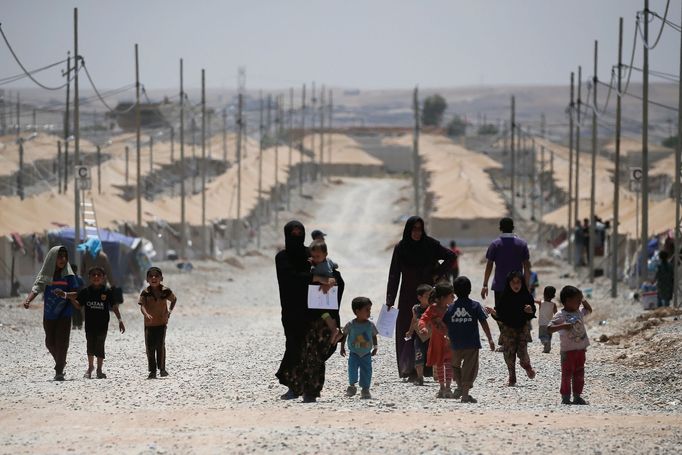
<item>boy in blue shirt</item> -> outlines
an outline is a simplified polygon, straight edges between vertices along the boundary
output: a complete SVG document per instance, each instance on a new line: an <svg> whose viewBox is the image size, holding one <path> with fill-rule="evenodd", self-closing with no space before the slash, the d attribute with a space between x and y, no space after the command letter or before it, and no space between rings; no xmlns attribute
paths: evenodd
<svg viewBox="0 0 682 455"><path fill-rule="evenodd" d="M453 284L454 292L457 298L448 308L443 320L448 329L448 335L453 353L452 359L453 373L457 388L454 392L454 398L461 398L462 403L474 403L478 402L469 393L477 376L479 365L479 352L481 345L478 324L480 323L486 335L491 350L495 351L495 343L493 342L489 326L486 320L487 316L480 303L470 299L471 283L467 277L461 276L454 280Z"/></svg>
<svg viewBox="0 0 682 455"><path fill-rule="evenodd" d="M377 352L377 329L374 323L370 320L372 302L367 297L357 297L352 300L352 310L357 317L346 324L342 330L343 336L340 354L346 356L345 343L346 338L350 353L348 360L349 387L346 392L346 396L350 397L358 393L355 385L358 381L358 368L360 372L359 379L362 399L371 399L370 388L372 373L372 358Z"/></svg>

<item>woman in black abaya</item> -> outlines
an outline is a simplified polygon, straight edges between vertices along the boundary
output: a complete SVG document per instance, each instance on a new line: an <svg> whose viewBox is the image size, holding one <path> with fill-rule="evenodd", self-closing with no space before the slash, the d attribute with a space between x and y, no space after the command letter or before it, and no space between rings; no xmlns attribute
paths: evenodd
<svg viewBox="0 0 682 455"><path fill-rule="evenodd" d="M280 383L289 388L281 399L293 399L303 395L304 402L315 402L322 389L325 377L325 362L335 350L336 345L331 343L331 332L323 318L332 316L340 327L339 311L334 311L307 309L308 285L323 281L312 275L308 248L304 245L305 231L303 224L297 221L291 221L284 226L285 242L285 249L277 253L275 259L282 314L282 320L286 341L285 352L276 375ZM338 286L339 303L343 293L344 283L339 272L335 271L334 278L320 286L328 289L334 285Z"/></svg>
<svg viewBox="0 0 682 455"><path fill-rule="evenodd" d="M414 368L413 356L410 362L401 361L401 354L406 344L404 336L410 326L412 315L412 307L417 303L416 288L421 284L433 284L440 279L445 278L455 259L454 253L426 234L423 218L416 216L412 216L406 222L402 239L394 248L388 279L386 303L389 307L393 306L397 296L399 312L396 327L396 353L400 377L417 377Z"/></svg>

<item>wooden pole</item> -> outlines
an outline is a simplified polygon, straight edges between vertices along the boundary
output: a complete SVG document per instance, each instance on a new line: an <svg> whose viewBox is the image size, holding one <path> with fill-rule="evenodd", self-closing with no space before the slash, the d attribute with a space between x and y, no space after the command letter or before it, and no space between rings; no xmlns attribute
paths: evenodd
<svg viewBox="0 0 682 455"><path fill-rule="evenodd" d="M320 148L319 159L320 179L323 180L325 175L324 170L324 135L325 113L325 88L322 84L320 95L320 99L319 116L320 120L319 143L319 150Z"/></svg>
<svg viewBox="0 0 682 455"><path fill-rule="evenodd" d="M598 79L597 75L598 67L597 63L598 51L598 41L594 41L594 69L592 85L592 92L593 96L592 107L592 142L591 165L590 203L589 245L589 276L590 282L594 282L595 274L596 231L596 217L595 210L596 188L596 166L597 144L597 85Z"/></svg>
<svg viewBox="0 0 682 455"><path fill-rule="evenodd" d="M79 110L80 106L79 91L78 67L80 58L78 47L78 9L74 7L74 165L80 165L80 114ZM68 256L79 263L79 254L77 249L75 248L81 239L80 232L80 192L77 186L77 173L74 172L74 246L73 255Z"/></svg>
<svg viewBox="0 0 682 455"><path fill-rule="evenodd" d="M318 164L316 159L315 144L315 137L316 115L316 105L317 103L315 82L313 80L311 90L311 120L310 133L311 137L310 141L311 151L310 161L311 165L312 181L316 181L318 172Z"/></svg>
<svg viewBox="0 0 682 455"><path fill-rule="evenodd" d="M579 178L580 170L581 127L581 118L582 102L581 98L582 76L582 69L580 65L578 68L577 95L577 107L576 122L575 157L576 161L575 166L575 179L574 188L575 192L574 207L574 217L578 220L580 220L579 206L580 200L580 182Z"/></svg>
<svg viewBox="0 0 682 455"><path fill-rule="evenodd" d="M619 37L617 77L616 119L615 148L614 177L614 189L613 218L611 252L611 297L617 297L618 290L619 240L618 242L619 224L619 202L621 158L620 154L621 124L621 95L622 73L622 56L623 34L623 18L619 18Z"/></svg>
<svg viewBox="0 0 682 455"><path fill-rule="evenodd" d="M127 144L125 147L125 181L126 187L129 183L129 147Z"/></svg>
<svg viewBox="0 0 682 455"><path fill-rule="evenodd" d="M56 167L58 179L58 194L62 194L62 155L62 141L58 139L57 144L57 165Z"/></svg>
<svg viewBox="0 0 682 455"><path fill-rule="evenodd" d="M674 285L673 288L673 304L676 308L680 308L680 297L679 293L680 279L680 250L682 247L682 239L680 209L682 202L681 174L682 170L682 135L682 116L679 114L682 113L682 90L678 90L678 138L675 155L675 198L676 202L675 207L675 228L674 253L672 258L673 264ZM682 41L680 47L680 77L682 77Z"/></svg>
<svg viewBox="0 0 682 455"><path fill-rule="evenodd" d="M174 163L175 159L174 151L175 145L175 131L174 127L170 127L170 153L171 163Z"/></svg>
<svg viewBox="0 0 682 455"><path fill-rule="evenodd" d="M418 93L418 87L415 87L413 94L413 112L414 118L413 141L413 185L414 197L415 215L419 216L420 212L420 167L419 146L420 124L420 113Z"/></svg>
<svg viewBox="0 0 682 455"><path fill-rule="evenodd" d="M202 105L201 128L201 222L202 228L201 232L202 244L201 256L205 258L211 255L207 255L207 248L208 244L207 240L206 221L206 133L207 128L205 82L205 69L201 69L201 101Z"/></svg>
<svg viewBox="0 0 682 455"><path fill-rule="evenodd" d="M274 205L274 209L275 227L278 227L279 197L279 156L278 148L280 133L281 116L282 96L278 96L276 99L275 122L274 136L275 140L274 161L274 184L272 196L272 201Z"/></svg>
<svg viewBox="0 0 682 455"><path fill-rule="evenodd" d="M257 202L258 200L257 211L257 248L261 248L261 228L263 216L262 181L262 171L263 151L265 131L264 118L264 101L262 93L260 94L259 111L259 145L258 168L258 195Z"/></svg>
<svg viewBox="0 0 682 455"><path fill-rule="evenodd" d="M243 128L244 124L242 111L243 107L243 94L240 92L238 96L238 115L237 124L238 128L237 143L237 211L236 244L237 255L240 255L241 228L242 230L241 221L241 188L242 146Z"/></svg>
<svg viewBox="0 0 682 455"><path fill-rule="evenodd" d="M187 245L186 209L186 191L185 187L186 173L185 148L185 140L184 136L185 128L185 123L184 104L185 100L184 87L183 60L181 57L180 62L180 133L180 191L181 195L180 200L181 205L180 210L180 217L181 221L180 226L180 233L181 239L180 254L182 258L187 258L187 253L186 249Z"/></svg>
<svg viewBox="0 0 682 455"><path fill-rule="evenodd" d="M570 92L569 115L569 159L568 194L567 211L568 215L567 226L567 232L568 246L567 251L569 264L573 264L575 267L575 253L573 252L574 244L574 239L572 235L574 228L572 197L573 193L573 169L574 147L574 117L575 113L574 90L574 73L571 71L570 78Z"/></svg>
<svg viewBox="0 0 682 455"><path fill-rule="evenodd" d="M98 190L98 194L101 195L101 146L97 144L96 149L97 168Z"/></svg>
<svg viewBox="0 0 682 455"><path fill-rule="evenodd" d="M71 85L70 81L71 63L70 51L67 54L67 67L66 76L67 80L66 87L66 102L64 118L64 134L63 138L64 142L64 172L63 189L65 195L68 187L68 158L70 117L69 109L70 107L70 89Z"/></svg>
<svg viewBox="0 0 682 455"><path fill-rule="evenodd" d="M294 101L294 89L290 87L289 96L289 104L288 127L288 166L286 192L287 190L287 211L291 210L290 200L291 198L291 174L292 170L293 150L293 123Z"/></svg>
<svg viewBox="0 0 682 455"><path fill-rule="evenodd" d="M332 157L333 125L333 92L330 88L329 93L328 116L329 114L328 127L329 131L328 138L328 162L330 173L328 173L328 178L330 178L332 166Z"/></svg>
<svg viewBox="0 0 682 455"><path fill-rule="evenodd" d="M141 120L140 95L139 68L139 58L138 45L136 42L135 47L135 67L136 89L136 106L135 110L136 126L136 188L137 228L141 230L142 224L141 191Z"/></svg>
<svg viewBox="0 0 682 455"><path fill-rule="evenodd" d="M510 126L511 133L510 148L511 170L510 176L511 196L511 208L510 206L511 215L513 218L516 208L516 192L515 185L516 175L515 177L516 169L515 170L516 164L515 135L517 128L515 117L515 97L511 96L511 128Z"/></svg>
<svg viewBox="0 0 682 455"><path fill-rule="evenodd" d="M644 0L643 23L644 34L643 41L643 76L642 133L642 179L641 190L642 194L641 209L641 226L640 275L639 284L643 283L647 278L648 246L649 233L648 233L649 203L649 174L648 129L649 75L649 33L649 25L648 21L649 13L649 0Z"/></svg>
<svg viewBox="0 0 682 455"><path fill-rule="evenodd" d="M222 112L222 138L223 158L223 162L227 164L227 110L225 107Z"/></svg>
<svg viewBox="0 0 682 455"><path fill-rule="evenodd" d="M301 140L299 162L299 195L303 195L303 168L304 164L303 160L305 129L306 100L306 85L303 83L302 94L301 123Z"/></svg>

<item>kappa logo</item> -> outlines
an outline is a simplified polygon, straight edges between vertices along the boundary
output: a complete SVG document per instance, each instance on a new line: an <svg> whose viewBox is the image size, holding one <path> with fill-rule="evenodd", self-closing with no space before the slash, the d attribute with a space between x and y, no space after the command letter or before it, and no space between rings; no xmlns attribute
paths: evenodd
<svg viewBox="0 0 682 455"><path fill-rule="evenodd" d="M455 311L453 316L456 317L460 318L465 317L470 317L470 314L463 308L457 308Z"/></svg>

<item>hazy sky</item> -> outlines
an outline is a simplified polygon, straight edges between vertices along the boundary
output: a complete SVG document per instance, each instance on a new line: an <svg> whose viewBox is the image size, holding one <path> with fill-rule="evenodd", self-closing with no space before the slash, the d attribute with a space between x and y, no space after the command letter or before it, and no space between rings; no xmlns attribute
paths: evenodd
<svg viewBox="0 0 682 455"><path fill-rule="evenodd" d="M600 79L607 80L617 59L618 17L624 17L624 60L630 61L636 12L642 9L644 1L620 0L333 0L241 0L117 0L113 1L1 0L0 22L12 45L26 66L32 69L62 59L73 46L73 7L79 7L80 50L96 83L103 89L119 87L134 81L134 43L140 43L141 80L148 88L174 88L178 83L178 58L185 58L185 84L196 87L200 82L200 68L206 68L209 87L235 87L237 66L246 66L248 88L281 88L313 80L335 86L374 88L438 87L487 84L567 84L570 72L582 63L585 76L592 74L593 40L600 40ZM680 34L666 26L658 46L650 54L651 69L677 74L679 70ZM0 42L0 78L20 73L5 45ZM680 1L672 0L669 19L680 24ZM58 83L56 72L45 72L38 77L47 83ZM651 0L651 9L663 15L665 0ZM650 26L651 42L659 30L661 22L655 19ZM634 66L642 66L640 40ZM31 86L25 80L3 88Z"/></svg>

